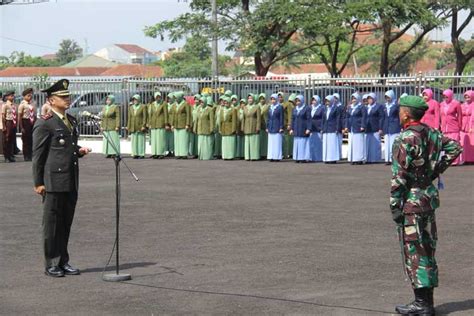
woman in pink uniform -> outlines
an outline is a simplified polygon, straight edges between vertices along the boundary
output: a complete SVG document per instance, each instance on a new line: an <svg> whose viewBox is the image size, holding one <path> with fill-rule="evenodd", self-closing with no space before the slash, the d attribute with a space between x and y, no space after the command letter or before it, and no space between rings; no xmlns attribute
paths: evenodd
<svg viewBox="0 0 474 316"><path fill-rule="evenodd" d="M448 89L443 92L443 97L444 101L440 104L441 122L441 130L444 135L450 138L459 142L460 140L460 133L462 125L462 110L460 102L453 98L454 92L450 89ZM458 165L463 163L459 156L454 162L453 165Z"/></svg>
<svg viewBox="0 0 474 316"><path fill-rule="evenodd" d="M423 97L423 98L429 107L427 111L425 113L421 120L421 122L426 124L431 127L439 130L440 126L440 107L439 103L435 100L433 98L433 91L430 89L424 89L422 93Z"/></svg>
<svg viewBox="0 0 474 316"><path fill-rule="evenodd" d="M464 93L464 102L462 105L462 126L460 134L460 139L464 150L461 156L461 161L466 162L474 162L474 90L469 90Z"/></svg>

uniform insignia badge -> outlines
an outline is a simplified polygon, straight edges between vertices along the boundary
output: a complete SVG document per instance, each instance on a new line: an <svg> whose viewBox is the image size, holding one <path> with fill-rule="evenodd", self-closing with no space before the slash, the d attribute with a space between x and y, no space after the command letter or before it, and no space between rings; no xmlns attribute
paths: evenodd
<svg viewBox="0 0 474 316"><path fill-rule="evenodd" d="M65 140L64 139L60 139L59 142L62 146L63 145L65 144Z"/></svg>
<svg viewBox="0 0 474 316"><path fill-rule="evenodd" d="M63 81L63 85L64 89L68 89L68 82L67 81Z"/></svg>

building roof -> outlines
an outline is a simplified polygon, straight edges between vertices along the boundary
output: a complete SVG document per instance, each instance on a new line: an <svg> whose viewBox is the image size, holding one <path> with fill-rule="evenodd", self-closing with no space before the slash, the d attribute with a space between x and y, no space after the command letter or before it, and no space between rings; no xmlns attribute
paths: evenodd
<svg viewBox="0 0 474 316"><path fill-rule="evenodd" d="M0 77L32 77L46 74L51 77L60 76L70 77L73 76L97 76L101 75L104 71L108 69L107 67L75 67L71 68L57 67L9 67L5 69L0 71Z"/></svg>
<svg viewBox="0 0 474 316"><path fill-rule="evenodd" d="M119 63L105 59L101 57L91 54L86 56L85 56L71 62L62 66L63 67L69 68L80 67L112 67L118 65L119 65Z"/></svg>
<svg viewBox="0 0 474 316"><path fill-rule="evenodd" d="M122 76L147 77L162 77L164 72L162 68L158 66L147 66L135 64L129 64L127 65L120 65L110 68L101 74L101 76Z"/></svg>
<svg viewBox="0 0 474 316"><path fill-rule="evenodd" d="M143 54L147 53L149 54L153 54L152 52L137 45L133 44L113 44L118 47L130 53L135 54Z"/></svg>
<svg viewBox="0 0 474 316"><path fill-rule="evenodd" d="M50 54L46 54L40 57L43 59L46 60L56 60L57 58L56 54L54 53Z"/></svg>

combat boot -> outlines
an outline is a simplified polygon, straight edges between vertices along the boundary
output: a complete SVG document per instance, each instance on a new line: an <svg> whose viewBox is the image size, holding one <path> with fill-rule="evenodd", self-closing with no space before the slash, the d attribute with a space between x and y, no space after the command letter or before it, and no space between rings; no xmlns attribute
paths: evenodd
<svg viewBox="0 0 474 316"><path fill-rule="evenodd" d="M435 311L430 301L432 290L427 288L414 289L415 299L412 303L405 305L399 305L395 307L396 312L402 315L417 316L431 316L435 315Z"/></svg>

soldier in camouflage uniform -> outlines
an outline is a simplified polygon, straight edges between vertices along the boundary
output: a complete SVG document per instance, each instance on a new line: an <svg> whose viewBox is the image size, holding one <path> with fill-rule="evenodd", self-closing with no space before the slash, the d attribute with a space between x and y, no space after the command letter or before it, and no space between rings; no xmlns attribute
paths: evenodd
<svg viewBox="0 0 474 316"><path fill-rule="evenodd" d="M392 156L392 173L390 207L394 221L397 223L406 271L414 290L415 299L411 304L397 306L396 310L399 314L408 315L434 315L433 289L438 286L438 271L435 256L437 237L435 214L435 209L439 207L439 196L438 189L432 182L442 174L462 152L462 148L459 143L442 135L439 131L419 122L428 107L422 98L417 96L406 96L400 99L400 121L403 125L403 131L395 141Z"/></svg>

